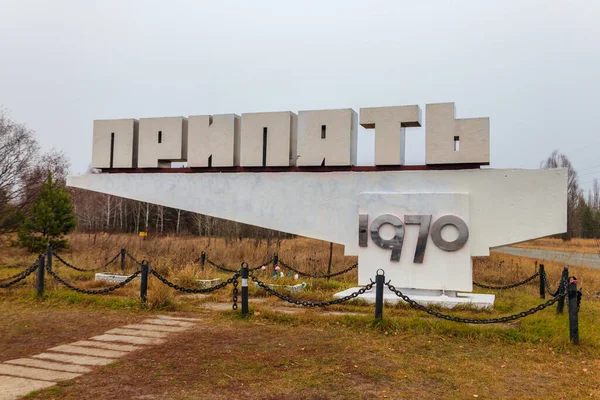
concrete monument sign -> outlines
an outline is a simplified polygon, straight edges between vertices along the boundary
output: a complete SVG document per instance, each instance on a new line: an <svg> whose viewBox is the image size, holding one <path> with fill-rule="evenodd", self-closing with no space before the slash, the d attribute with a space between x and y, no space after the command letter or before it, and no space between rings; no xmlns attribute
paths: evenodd
<svg viewBox="0 0 600 400"><path fill-rule="evenodd" d="M566 170L480 169L481 165L489 164L489 122L488 118L456 119L453 103L427 105L427 121L423 121L418 105L360 109L360 116L350 109L288 112L209 116L140 119L139 126L135 120L94 121L93 165L104 173L70 177L69 185L343 244L347 255L359 255L359 285L365 285L381 267L394 285L421 301L450 305L468 302L483 306L493 305L493 296L463 293L472 291L472 256L488 256L490 248L563 232L566 228ZM406 128L426 125L426 166L404 166L404 138ZM375 167L356 167L357 121L364 127L375 130ZM189 162L186 168L159 168L181 160Z"/></svg>

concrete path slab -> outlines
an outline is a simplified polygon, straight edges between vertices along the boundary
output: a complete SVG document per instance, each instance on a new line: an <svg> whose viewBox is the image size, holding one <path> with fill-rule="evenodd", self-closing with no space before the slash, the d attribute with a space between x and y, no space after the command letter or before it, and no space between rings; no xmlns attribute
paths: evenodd
<svg viewBox="0 0 600 400"><path fill-rule="evenodd" d="M31 357L69 363L81 365L95 366L99 366L106 365L116 360L110 359L98 357L78 355L63 354L57 353L40 353Z"/></svg>
<svg viewBox="0 0 600 400"><path fill-rule="evenodd" d="M138 337L132 336L119 335L107 334L95 336L89 339L106 342L121 342L133 344L157 345L166 343L166 340L157 338Z"/></svg>
<svg viewBox="0 0 600 400"><path fill-rule="evenodd" d="M91 347L112 350L127 352L138 350L144 347L124 344L117 344L109 343L94 341L83 340L72 343L72 345L77 346Z"/></svg>
<svg viewBox="0 0 600 400"><path fill-rule="evenodd" d="M171 326L190 327L194 326L194 323L190 322L173 320L161 319L148 319L141 322L144 324L169 325Z"/></svg>
<svg viewBox="0 0 600 400"><path fill-rule="evenodd" d="M506 246L491 249L492 252L498 252L521 257L533 258L535 259L567 264L570 266L586 266L598 269L600 269L600 254L568 252L539 249L509 247Z"/></svg>
<svg viewBox="0 0 600 400"><path fill-rule="evenodd" d="M3 362L0 366L0 375L7 375L46 381L59 381L73 379L81 375L82 374L68 372L44 369L23 366L11 364L4 364Z"/></svg>
<svg viewBox="0 0 600 400"><path fill-rule="evenodd" d="M165 332L174 333L183 332L188 330L191 328L186 327L166 326L150 324L132 324L121 327L127 329L137 329L149 331Z"/></svg>
<svg viewBox="0 0 600 400"><path fill-rule="evenodd" d="M17 377L5 376L0 376L0 400L12 400L28 394L28 393L55 385L55 382L44 381L21 378Z"/></svg>
<svg viewBox="0 0 600 400"><path fill-rule="evenodd" d="M68 364L60 363L29 358L21 358L17 359L5 361L5 363L15 364L19 365L53 370L69 372L78 373L87 373L91 371L91 369L87 367L79 365Z"/></svg>
<svg viewBox="0 0 600 400"><path fill-rule="evenodd" d="M179 317L175 316L159 315L158 315L156 318L168 320L178 320L192 322L197 322L201 320L200 318Z"/></svg>
<svg viewBox="0 0 600 400"><path fill-rule="evenodd" d="M71 345L61 345L48 349L48 351L77 354L93 356L108 358L118 358L127 355L127 352L103 349L98 349L82 347Z"/></svg>
<svg viewBox="0 0 600 400"><path fill-rule="evenodd" d="M116 328L105 332L108 334L126 335L131 336L147 337L158 338L166 338L169 334L165 332L148 331L140 330L128 329Z"/></svg>

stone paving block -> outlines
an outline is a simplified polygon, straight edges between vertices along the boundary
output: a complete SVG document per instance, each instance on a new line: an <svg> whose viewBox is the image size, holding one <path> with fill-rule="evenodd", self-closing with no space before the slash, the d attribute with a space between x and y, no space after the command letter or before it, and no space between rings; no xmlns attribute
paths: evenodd
<svg viewBox="0 0 600 400"><path fill-rule="evenodd" d="M79 341L70 344L77 346L82 346L99 348L118 351L129 352L144 348L138 346L123 344L117 344L109 343L94 341L82 340L84 341Z"/></svg>
<svg viewBox="0 0 600 400"><path fill-rule="evenodd" d="M108 358L117 358L125 356L128 352L116 351L114 350L98 349L82 347L71 345L61 345L48 349L48 351L67 353L79 354L93 356Z"/></svg>
<svg viewBox="0 0 600 400"><path fill-rule="evenodd" d="M156 345L162 344L166 342L166 340L157 338L140 337L132 336L119 335L107 334L102 334L104 335L95 336L89 339L96 340L106 342L121 342L133 344L137 344Z"/></svg>
<svg viewBox="0 0 600 400"><path fill-rule="evenodd" d="M165 332L148 331L128 329L116 328L110 330L105 333L108 334L113 334L133 336L149 337L158 338L166 338L169 334Z"/></svg>
<svg viewBox="0 0 600 400"><path fill-rule="evenodd" d="M127 329L137 329L149 331L166 332L173 333L186 331L191 329L187 327L167 326L148 324L132 324L121 327Z"/></svg>
<svg viewBox="0 0 600 400"><path fill-rule="evenodd" d="M28 393L55 385L55 382L35 380L9 376L4 376L0 375L0 400L12 400L28 394Z"/></svg>
<svg viewBox="0 0 600 400"><path fill-rule="evenodd" d="M87 367L79 365L67 364L54 362L28 358L22 358L18 359L10 360L4 362L7 363L14 364L39 368L62 371L78 373L86 373L91 371L91 369Z"/></svg>
<svg viewBox="0 0 600 400"><path fill-rule="evenodd" d="M201 319L199 318L178 317L176 317L178 316L157 315L156 318L168 320L179 320L183 321L194 322L201 321Z"/></svg>
<svg viewBox="0 0 600 400"><path fill-rule="evenodd" d="M98 366L105 365L115 361L114 359L110 359L98 357L78 355L65 354L55 353L41 353L31 357L37 358L70 363L82 365Z"/></svg>
<svg viewBox="0 0 600 400"><path fill-rule="evenodd" d="M1 363L0 366L0 375L7 375L46 381L59 381L73 379L81 375L82 374L67 372L36 368L10 364Z"/></svg>
<svg viewBox="0 0 600 400"><path fill-rule="evenodd" d="M161 319L148 319L141 322L144 324L169 325L171 326L190 327L194 326L195 324L190 322L173 320Z"/></svg>

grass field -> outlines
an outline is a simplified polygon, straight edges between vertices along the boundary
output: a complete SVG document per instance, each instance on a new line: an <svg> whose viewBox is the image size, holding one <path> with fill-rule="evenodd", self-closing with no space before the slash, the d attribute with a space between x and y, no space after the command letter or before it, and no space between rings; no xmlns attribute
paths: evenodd
<svg viewBox="0 0 600 400"><path fill-rule="evenodd" d="M545 238L535 240L522 243L515 245L515 247L530 248L547 250L571 252L594 254L600 254L600 239L572 239L568 241L564 241L561 239Z"/></svg>
<svg viewBox="0 0 600 400"><path fill-rule="evenodd" d="M238 312L224 311L231 302L230 287L209 296L178 294L151 278L148 307L139 306L137 283L106 296L77 294L47 280L46 297L38 300L33 291L34 277L30 277L16 289L0 289L0 361L23 356L60 344L79 339L155 314L169 312L199 317L203 320L200 328L176 337L166 346L160 346L127 357L74 380L27 396L35 399L74 398L154 398L183 399L209 397L216 399L247 398L269 399L440 398L600 398L600 300L600 271L579 267L570 271L579 278L584 294L580 316L580 346L569 344L567 315L556 315L554 307L512 323L478 326L440 320L402 305L385 306L383 322L374 323L373 306L358 302L328 307L327 311L294 307L251 286L250 293L251 315L243 319ZM307 239L284 240L278 247L250 241L228 243L216 239L178 238L143 239L129 236L72 236L72 248L63 254L66 259L81 268L91 268L105 262L123 246L140 259L149 259L153 267L184 286L193 284L193 275L226 279L228 275L207 267L203 272L195 260L203 249L213 261L234 267L244 260L256 266L277 251L284 261L306 272L325 272L329 253L329 244ZM474 260L474 280L493 285L509 284L532 275L536 267L534 260L496 254ZM494 311L452 310L450 314L474 318L485 318L513 314L541 303L536 279L528 285L505 291L476 290L497 295ZM308 289L298 297L310 300L327 300L336 292L356 285L355 270L337 279L304 279ZM0 277L13 275L32 261L32 256L5 244L0 249ZM62 276L82 287L99 287L91 280L92 274L72 271L55 263L54 268ZM339 271L357 260L343 256L342 246L334 246L333 271ZM545 262L550 280L555 287L563 266ZM130 262L127 267L130 273L136 266Z"/></svg>

